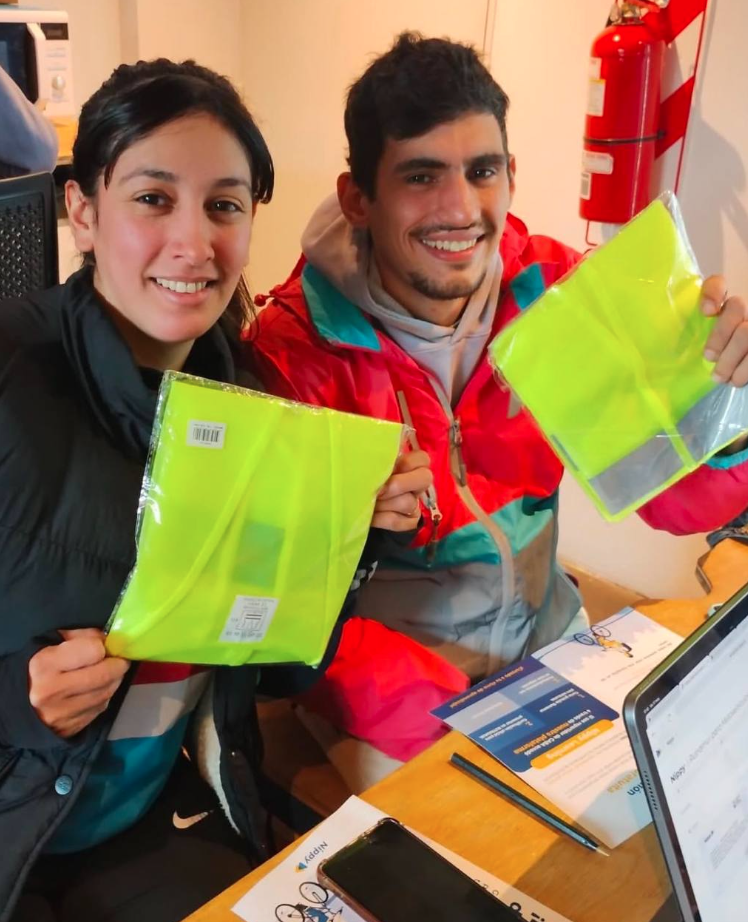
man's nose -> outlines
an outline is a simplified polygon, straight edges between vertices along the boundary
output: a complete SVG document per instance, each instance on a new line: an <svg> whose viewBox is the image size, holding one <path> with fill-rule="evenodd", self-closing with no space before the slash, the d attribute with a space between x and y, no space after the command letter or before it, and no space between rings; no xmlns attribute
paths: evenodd
<svg viewBox="0 0 748 922"><path fill-rule="evenodd" d="M480 208L476 190L463 173L455 173L447 177L441 185L439 201L439 214L444 223L457 227L467 227L480 221Z"/></svg>

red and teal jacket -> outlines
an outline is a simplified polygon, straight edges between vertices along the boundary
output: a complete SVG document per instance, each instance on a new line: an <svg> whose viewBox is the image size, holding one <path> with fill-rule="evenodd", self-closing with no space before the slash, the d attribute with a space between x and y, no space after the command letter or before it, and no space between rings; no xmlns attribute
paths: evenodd
<svg viewBox="0 0 748 922"><path fill-rule="evenodd" d="M422 524L414 541L395 559L382 562L376 578L362 590L359 610L428 644L474 676L530 652L563 634L580 606L578 594L556 563L557 501L562 465L528 413L512 407L510 394L499 385L484 355L453 409L444 399L438 383L320 273L302 259L287 282L275 288L247 337L252 361L269 393L308 403L402 422L398 393L404 394L420 446L430 454L439 514L425 507ZM644 507L640 514L649 524L678 534L711 530L724 524L748 506L748 451L726 458L715 458ZM571 269L580 257L576 252L545 236L530 236L521 221L510 215L500 245L504 268L494 334ZM467 646L489 659L481 668L449 654L470 636Z"/></svg>

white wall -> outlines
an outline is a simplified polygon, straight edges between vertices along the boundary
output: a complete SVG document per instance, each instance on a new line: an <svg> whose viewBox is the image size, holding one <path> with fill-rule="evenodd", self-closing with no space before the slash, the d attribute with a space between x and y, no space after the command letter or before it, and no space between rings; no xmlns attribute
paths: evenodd
<svg viewBox="0 0 748 922"><path fill-rule="evenodd" d="M554 0L498 0L492 56L492 72L510 95L509 143L518 160L518 187L514 208L534 232L549 233L577 247L584 248L584 224L577 216L579 180L589 47L595 35L603 28L610 5L609 0L576 0L571 4L559 4ZM739 116L748 82L748 62L743 47L748 28L747 5L712 1L679 195L694 248L706 274L724 269L732 291L748 292L748 194L745 181L745 156L748 151L748 121ZM650 530L635 516L615 525L605 523L573 480L567 477L561 490L561 551L564 556L599 574L653 596L691 595L699 591L693 572L695 560L706 548L703 537L676 538Z"/></svg>
<svg viewBox="0 0 748 922"><path fill-rule="evenodd" d="M376 54L388 49L395 35L404 29L418 29L429 35L444 35L483 46L488 6L487 0L380 0L376 4L350 0L245 0L243 30L244 92L268 142L277 168L276 194L271 204L258 210L250 266L250 282L253 292L263 291L286 278L298 258L300 233L315 206L334 189L335 178L345 167L343 108L346 89Z"/></svg>

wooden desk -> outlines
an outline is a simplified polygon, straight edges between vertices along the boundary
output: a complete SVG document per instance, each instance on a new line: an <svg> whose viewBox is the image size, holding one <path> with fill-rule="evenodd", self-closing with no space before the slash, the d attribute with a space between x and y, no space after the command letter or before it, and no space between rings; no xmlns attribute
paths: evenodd
<svg viewBox="0 0 748 922"><path fill-rule="evenodd" d="M652 825L615 849L609 859L588 851L554 832L447 764L451 752L460 752L537 801L557 809L461 734L453 732L365 793L363 799L517 887L576 922L651 922L670 895L670 886ZM748 546L725 540L706 559L702 569L711 585L710 593L698 599L641 603L638 608L661 623L682 634L688 634L702 622L710 606L726 600L748 580ZM246 891L286 856L281 852L190 917L188 922L236 922L230 908Z"/></svg>

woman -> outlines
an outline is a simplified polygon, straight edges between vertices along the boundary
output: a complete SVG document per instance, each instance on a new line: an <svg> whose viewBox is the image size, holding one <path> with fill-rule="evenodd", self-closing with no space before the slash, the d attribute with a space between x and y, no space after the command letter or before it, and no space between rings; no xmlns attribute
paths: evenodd
<svg viewBox="0 0 748 922"><path fill-rule="evenodd" d="M0 832L0 921L180 920L267 855L255 778L261 754L253 702L259 674L254 667L202 669L162 664L135 665L105 655L102 630L134 560L135 517L161 372L168 367L227 382L250 383L235 367L233 356L249 303L242 280L256 205L271 199L273 165L262 136L229 81L193 63L158 61L120 67L83 107L66 198L70 224L85 266L60 287L0 305L0 607ZM418 513L417 493L429 478L414 458L392 477L379 503L373 524L401 531L415 526ZM317 671L275 667L266 675L276 689L296 692L312 682ZM191 715L200 726L191 762L180 755Z"/></svg>

